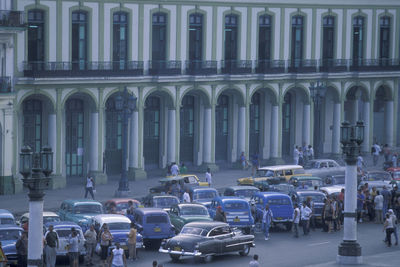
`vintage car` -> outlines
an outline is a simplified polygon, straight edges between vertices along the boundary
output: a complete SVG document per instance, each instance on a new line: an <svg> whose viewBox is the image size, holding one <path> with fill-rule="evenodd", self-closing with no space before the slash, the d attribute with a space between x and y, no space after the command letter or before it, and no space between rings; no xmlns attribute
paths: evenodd
<svg viewBox="0 0 400 267"><path fill-rule="evenodd" d="M97 215L92 219L92 223L97 233L101 233L103 227L106 222L109 230L113 237L113 239L110 248L111 249L115 248L115 243L119 242L122 248L127 251L128 249L128 235L130 231L131 221L129 218L120 214L100 214L102 215ZM141 234L137 232L136 239L136 248L143 248L143 239ZM101 250L100 245L100 241L99 239L96 248L96 253L100 253Z"/></svg>
<svg viewBox="0 0 400 267"><path fill-rule="evenodd" d="M336 160L328 159L313 159L315 160L310 160L305 164L304 168L306 172L311 174L313 176L326 177L324 176L335 174L344 174L345 172L345 166L342 166L335 161Z"/></svg>
<svg viewBox="0 0 400 267"><path fill-rule="evenodd" d="M179 233L184 225L190 222L199 221L212 221L212 220L207 209L204 205L200 204L190 203L180 203L182 204L177 204L171 207L170 211L168 212L170 217L171 222L174 226L176 230L176 233Z"/></svg>
<svg viewBox="0 0 400 267"><path fill-rule="evenodd" d="M173 237L175 234L175 227L171 223L168 213L164 210L159 208L139 208L135 209L134 216L134 222L136 226L138 232L142 235L145 248L159 247L162 239Z"/></svg>
<svg viewBox="0 0 400 267"><path fill-rule="evenodd" d="M78 234L79 246L79 251L80 261L83 261L83 258L86 254L84 234L81 227L73 222L60 221L56 222L47 222L44 226L45 230L44 235L46 234L50 225L53 225L54 231L58 234L59 240L59 246L56 250L57 256L60 257L68 256L68 251L67 247L71 233L71 229L74 227Z"/></svg>
<svg viewBox="0 0 400 267"><path fill-rule="evenodd" d="M390 173L389 172L381 171L369 171L365 173L365 174L361 179L361 180L369 183L369 182L376 181L382 181L389 185L389 184L392 179L392 177Z"/></svg>
<svg viewBox="0 0 400 267"><path fill-rule="evenodd" d="M129 206L128 202L131 201L133 202L133 206L136 208L143 207L141 203L138 200L129 198L113 198L115 199L111 199L105 202L104 206L106 214L107 213L112 213L121 214L125 215L127 210ZM114 206L115 210L113 210L113 208Z"/></svg>
<svg viewBox="0 0 400 267"><path fill-rule="evenodd" d="M317 190L324 185L323 181L321 178L312 176L292 176L289 181L289 184L292 184L297 191L297 189L308 190Z"/></svg>
<svg viewBox="0 0 400 267"><path fill-rule="evenodd" d="M64 200L61 205L58 214L62 221L69 221L77 223L81 227L83 231L86 231L90 224L93 217L100 214L103 214L103 207L101 203L97 201L88 199L76 200L71 199L69 200Z"/></svg>
<svg viewBox="0 0 400 267"><path fill-rule="evenodd" d="M388 172L392 175L392 179L395 180L400 180L400 168L398 167L390 167L392 168L388 168L387 171Z"/></svg>
<svg viewBox="0 0 400 267"><path fill-rule="evenodd" d="M218 192L215 188L207 187L193 187L190 192L191 198L193 203L199 203L205 205L208 209L210 206L211 202L215 197L219 197L219 193Z"/></svg>
<svg viewBox="0 0 400 267"><path fill-rule="evenodd" d="M239 228L245 233L253 233L255 225L254 224L254 219L252 215L249 203L244 199L237 197L227 196L222 197L218 197L213 200L209 209L210 216L213 218L215 217L217 207L220 206L225 213L227 221L230 226Z"/></svg>
<svg viewBox="0 0 400 267"><path fill-rule="evenodd" d="M0 225L4 224L13 225L17 222L15 222L15 217L13 215L10 211L4 209L0 209Z"/></svg>
<svg viewBox="0 0 400 267"><path fill-rule="evenodd" d="M234 196L246 199L248 201L250 201L250 199L255 193L260 192L260 189L256 188L258 187L250 186L231 186L224 189L224 196Z"/></svg>
<svg viewBox="0 0 400 267"><path fill-rule="evenodd" d="M171 258L175 261L179 260L180 257L189 256L204 260L213 256L229 253L238 252L242 256L248 255L251 247L254 247L254 235L244 235L241 231L237 231L226 223L210 221L211 222L194 222L186 224L181 231L180 234L170 239L163 241L159 250L159 252L169 254Z"/></svg>
<svg viewBox="0 0 400 267"><path fill-rule="evenodd" d="M337 185L344 185L345 183L345 175L329 175L331 176L326 176L324 179L324 183L326 186Z"/></svg>
<svg viewBox="0 0 400 267"><path fill-rule="evenodd" d="M337 197L341 191L341 190L345 188L345 186L343 185L332 185L334 186L329 186L321 187L320 190L322 192L327 196L330 197L336 196Z"/></svg>
<svg viewBox="0 0 400 267"><path fill-rule="evenodd" d="M183 175L173 176L163 178L159 180L160 185L155 187L150 188L150 193L167 193L170 189L171 186L174 181L179 184L182 191L183 192L184 190L199 186L208 186L210 185L206 182L201 182L199 178L195 175L191 174L187 174Z"/></svg>
<svg viewBox="0 0 400 267"><path fill-rule="evenodd" d="M0 238L1 246L5 255L7 259L7 264L11 266L16 265L18 260L17 253L15 245L17 241L21 235L23 231L24 230L20 227L14 224L12 225L3 224L1 225L0 226Z"/></svg>
<svg viewBox="0 0 400 267"><path fill-rule="evenodd" d="M358 187L359 188L361 188L361 186L365 186L365 184L368 184L368 188L371 189L374 187L379 191L382 191L384 186L389 190L392 188L391 181L384 181L380 180L382 181L361 181Z"/></svg>
<svg viewBox="0 0 400 267"><path fill-rule="evenodd" d="M261 222L263 213L265 209L266 204L269 204L269 207L273 213L272 226L276 226L280 224L285 226L287 231L290 231L292 227L293 217L293 211L294 213L293 205L291 199L288 195L282 193L276 192L259 192L253 196L251 200L252 208L252 212L255 216L257 222Z"/></svg>
<svg viewBox="0 0 400 267"><path fill-rule="evenodd" d="M51 222L57 222L61 221L60 217L57 213L48 211L44 211L43 214L43 224L45 224ZM29 222L29 212L28 212L26 213L25 213L20 217L19 224L22 225Z"/></svg>
<svg viewBox="0 0 400 267"><path fill-rule="evenodd" d="M309 197L311 197L314 204L314 208L313 213L317 222L321 222L322 218L322 212L324 204L324 200L326 199L326 195L323 193L319 191L311 190L299 190L292 192L290 195L292 199L293 202L298 204L299 206Z"/></svg>
<svg viewBox="0 0 400 267"><path fill-rule="evenodd" d="M180 203L178 197L172 195L160 194L149 194L143 199L143 203L145 207L160 208L169 211L172 206L176 204Z"/></svg>
<svg viewBox="0 0 400 267"><path fill-rule="evenodd" d="M262 181L267 180L273 178L279 178L283 182L287 181L294 175L307 175L304 170L302 166L298 165L279 165L275 166L268 166L259 168L256 173L255 177L251 177L239 178L237 181L239 185L253 185L257 181Z"/></svg>

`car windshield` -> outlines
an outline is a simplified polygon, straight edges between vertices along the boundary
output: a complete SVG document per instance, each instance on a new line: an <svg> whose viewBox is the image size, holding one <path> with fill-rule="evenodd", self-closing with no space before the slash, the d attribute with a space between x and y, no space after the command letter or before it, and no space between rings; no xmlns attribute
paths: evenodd
<svg viewBox="0 0 400 267"><path fill-rule="evenodd" d="M116 207L117 211L127 210L129 207L129 206L128 202L121 202L117 204ZM138 204L135 202L133 202L133 206L134 208L138 208Z"/></svg>
<svg viewBox="0 0 400 267"><path fill-rule="evenodd" d="M197 191L199 192L194 192L193 196L193 200L204 199L212 199L216 197L217 195L218 194L214 191Z"/></svg>
<svg viewBox="0 0 400 267"><path fill-rule="evenodd" d="M310 169L317 168L317 161L309 161L304 165L304 169Z"/></svg>
<svg viewBox="0 0 400 267"><path fill-rule="evenodd" d="M65 229L57 229L55 230L57 233L60 239L61 238L69 238L69 237L71 234L71 229L69 228ZM79 236L79 232L78 230L78 234Z"/></svg>
<svg viewBox="0 0 400 267"><path fill-rule="evenodd" d="M175 204L178 204L178 202L177 198L171 197L163 197L159 198L154 198L153 201L153 206L159 208L166 208L170 207Z"/></svg>
<svg viewBox="0 0 400 267"><path fill-rule="evenodd" d="M367 176L367 180L370 181L378 181L387 180L391 180L390 175L391 174L385 173L381 173L378 172L374 173L368 173Z"/></svg>
<svg viewBox="0 0 400 267"><path fill-rule="evenodd" d="M15 224L14 220L11 218L0 218L0 224Z"/></svg>
<svg viewBox="0 0 400 267"><path fill-rule="evenodd" d="M43 223L45 224L49 222L59 222L60 220L61 219L57 216L46 216L44 217L43 218Z"/></svg>
<svg viewBox="0 0 400 267"><path fill-rule="evenodd" d="M167 217L166 215L150 215L146 216L146 223L154 223L152 224L159 223L166 223L168 222Z"/></svg>
<svg viewBox="0 0 400 267"><path fill-rule="evenodd" d="M117 222L113 223L107 223L108 227L110 231L117 230L128 230L129 232L130 228L130 223L126 222Z"/></svg>
<svg viewBox="0 0 400 267"><path fill-rule="evenodd" d="M256 176L259 177L272 177L274 176L274 172L271 170L257 170L256 172Z"/></svg>
<svg viewBox="0 0 400 267"><path fill-rule="evenodd" d="M345 176L337 176L339 177L334 177L333 179L333 183L334 185L339 184L345 184Z"/></svg>
<svg viewBox="0 0 400 267"><path fill-rule="evenodd" d="M267 203L271 206L278 205L290 205L290 202L288 198L275 198L271 199L268 199Z"/></svg>
<svg viewBox="0 0 400 267"><path fill-rule="evenodd" d="M207 235L207 231L203 229L194 227L183 227L180 234L195 235L201 236L205 236Z"/></svg>
<svg viewBox="0 0 400 267"><path fill-rule="evenodd" d="M259 191L260 190L254 189L240 189L235 191L235 195L239 197L249 198Z"/></svg>
<svg viewBox="0 0 400 267"><path fill-rule="evenodd" d="M208 214L208 212L206 208L201 206L182 206L180 210L181 214L181 215L186 216L207 216Z"/></svg>
<svg viewBox="0 0 400 267"><path fill-rule="evenodd" d="M301 202L305 201L308 197L311 197L313 202L315 202L322 203L324 200L324 196L319 194L301 194L300 196L300 200Z"/></svg>
<svg viewBox="0 0 400 267"><path fill-rule="evenodd" d="M78 205L74 207L74 213L77 214L101 214L102 212L101 206L100 205L82 204L83 205Z"/></svg>
<svg viewBox="0 0 400 267"><path fill-rule="evenodd" d="M1 230L0 231L0 240L4 241L7 240L18 240L21 234L21 231L16 229L9 229L5 230L3 229Z"/></svg>
<svg viewBox="0 0 400 267"><path fill-rule="evenodd" d="M320 187L322 186L322 181L320 180L299 180L294 183L295 187L302 189L313 189L315 186Z"/></svg>
<svg viewBox="0 0 400 267"><path fill-rule="evenodd" d="M225 209L228 210L243 210L249 208L246 206L246 202L239 201L235 202L231 201L229 202L225 202L224 205Z"/></svg>

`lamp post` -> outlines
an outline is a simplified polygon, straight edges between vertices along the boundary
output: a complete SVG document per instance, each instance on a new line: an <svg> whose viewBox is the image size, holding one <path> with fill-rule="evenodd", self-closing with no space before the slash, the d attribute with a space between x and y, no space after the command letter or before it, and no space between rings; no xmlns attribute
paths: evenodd
<svg viewBox="0 0 400 267"><path fill-rule="evenodd" d="M358 121L355 125L351 125L346 121L342 123L341 130L341 140L343 153L345 156L346 167L345 174L344 220L344 233L343 242L338 246L337 264L362 264L361 247L357 242L357 169L356 165L358 156L360 152L361 145L364 139L364 125L362 121Z"/></svg>
<svg viewBox="0 0 400 267"><path fill-rule="evenodd" d="M318 127L314 127L313 139L315 142L314 148L314 153L318 156L322 155L323 147L322 139L322 135L323 131L321 131L321 109L323 98L325 97L327 88L326 89L326 85L318 80L316 84L313 82L310 83L310 87L309 88L311 97L313 101L315 109L314 110L314 118L316 118L317 126Z"/></svg>
<svg viewBox="0 0 400 267"><path fill-rule="evenodd" d="M129 192L129 184L127 176L127 154L128 132L128 116L133 112L136 107L136 103L137 99L133 95L129 94L126 87L125 87L123 92L117 95L115 99L115 106L116 110L122 114L122 154L121 175L118 188L115 194L116 197L120 197L127 196Z"/></svg>
<svg viewBox="0 0 400 267"><path fill-rule="evenodd" d="M28 238L28 266L30 267L43 266L43 260L42 255L43 251L43 204L44 190L49 188L49 184L50 180L49 176L52 172L53 168L53 153L51 148L47 146L43 147L40 153L32 153L30 146L25 146L21 148L20 157L20 163L19 168L20 172L23 177L23 185L29 189L28 197L29 195L29 215Z"/></svg>

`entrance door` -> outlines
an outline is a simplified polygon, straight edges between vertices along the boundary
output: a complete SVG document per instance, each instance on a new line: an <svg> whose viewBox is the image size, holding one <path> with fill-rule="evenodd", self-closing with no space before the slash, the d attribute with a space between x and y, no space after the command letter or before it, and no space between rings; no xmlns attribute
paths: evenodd
<svg viewBox="0 0 400 267"><path fill-rule="evenodd" d="M218 104L216 107L215 115L216 123L216 144L215 155L216 161L227 161L228 137L228 117L229 97L226 95L221 95L218 99Z"/></svg>
<svg viewBox="0 0 400 267"><path fill-rule="evenodd" d="M193 162L194 158L193 150L194 150L194 96L185 96L182 101L182 107L180 111L180 122L181 120L180 129L180 162Z"/></svg>
<svg viewBox="0 0 400 267"><path fill-rule="evenodd" d="M105 152L106 168L107 174L117 174L121 173L122 165L122 121L122 117L120 113L116 111L115 106L115 101L113 96L106 102L106 148Z"/></svg>
<svg viewBox="0 0 400 267"><path fill-rule="evenodd" d="M291 108L292 101L290 93L287 93L284 98L284 101L282 109L282 154L286 155L290 155L291 139L291 131L290 133L291 125L291 114L292 106Z"/></svg>
<svg viewBox="0 0 400 267"><path fill-rule="evenodd" d="M259 148L260 128L260 95L259 93L255 93L252 98L252 103L250 107L250 132L249 149L250 155L254 155L259 152Z"/></svg>
<svg viewBox="0 0 400 267"><path fill-rule="evenodd" d="M34 153L39 153L41 148L42 130L42 101L34 99L24 101L24 141L23 145L29 145Z"/></svg>
<svg viewBox="0 0 400 267"><path fill-rule="evenodd" d="M160 132L160 99L157 97L148 97L145 104L144 119L144 151L143 153L147 167L154 167L154 168L158 167L159 161Z"/></svg>
<svg viewBox="0 0 400 267"><path fill-rule="evenodd" d="M69 99L66 104L66 168L67 176L83 176L83 168L84 134L84 114L83 101L79 99Z"/></svg>

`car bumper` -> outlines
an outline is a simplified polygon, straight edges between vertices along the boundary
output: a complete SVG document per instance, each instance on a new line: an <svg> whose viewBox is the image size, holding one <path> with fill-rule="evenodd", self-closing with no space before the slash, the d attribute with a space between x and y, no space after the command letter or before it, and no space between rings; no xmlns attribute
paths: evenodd
<svg viewBox="0 0 400 267"><path fill-rule="evenodd" d="M159 252L173 255L186 256L192 256L197 257L202 256L202 253L198 251L191 252L181 251L177 251L169 249L164 249L161 247L160 246Z"/></svg>
<svg viewBox="0 0 400 267"><path fill-rule="evenodd" d="M272 222L276 224L281 223L286 223L290 222L291 224L292 220L290 219L283 219L279 220L273 220Z"/></svg>

